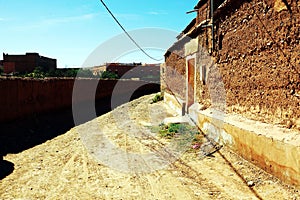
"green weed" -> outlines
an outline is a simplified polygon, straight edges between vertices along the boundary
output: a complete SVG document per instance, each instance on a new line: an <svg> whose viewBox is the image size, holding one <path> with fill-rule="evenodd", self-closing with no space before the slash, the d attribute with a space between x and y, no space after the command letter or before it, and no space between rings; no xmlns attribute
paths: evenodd
<svg viewBox="0 0 300 200"><path fill-rule="evenodd" d="M151 103L156 103L163 100L163 96L160 92L159 94L156 94L155 97L154 96Z"/></svg>

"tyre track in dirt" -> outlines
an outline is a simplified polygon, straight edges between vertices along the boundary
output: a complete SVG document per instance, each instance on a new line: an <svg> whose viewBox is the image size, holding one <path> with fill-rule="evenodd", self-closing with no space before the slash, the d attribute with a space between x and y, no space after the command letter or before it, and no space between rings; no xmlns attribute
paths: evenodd
<svg viewBox="0 0 300 200"><path fill-rule="evenodd" d="M182 176L192 180L198 183L198 185L203 185L204 182L206 186L208 182L206 179L200 178L202 174L199 173L195 171L192 167L188 165L181 159L174 156L172 152L168 152L166 148L165 149L165 144L163 143L155 137L154 137L149 134L146 134L148 135L142 133L144 137L145 137L149 140L153 140L156 141L159 146L159 148L164 150L163 152L159 151L156 150L158 149L153 148L150 150L154 151L159 154L164 159L169 161L169 163L173 163L171 165L173 169L175 169L180 172ZM168 116L170 117L171 116L166 113L170 112L167 110L161 109L161 111L158 116L164 116L161 118L156 116L153 120L150 115L145 115L145 112L141 113L145 116L141 117L147 120L149 123L151 121L157 124L161 122L164 118ZM208 187L210 188L210 191L206 191L206 192L210 192L214 190L218 191L219 188L215 188L217 187L211 183ZM148 145L144 143L143 145L150 147ZM151 110L151 108L149 105L148 110ZM146 127L140 127L141 130ZM135 116L131 118L136 118L137 116L132 115ZM151 107L153 108L155 105ZM176 160L176 162L173 161ZM141 105L143 104L138 104Z"/></svg>
<svg viewBox="0 0 300 200"><path fill-rule="evenodd" d="M232 196L232 194L227 194L226 190L222 190L222 187L218 184L212 182L207 179L199 178L204 176L203 175L194 170L191 166L187 165L184 161L179 158L174 157L172 153L167 151L164 144L155 137L151 136L150 134L146 134L142 131L141 134L144 139L157 141L159 148L163 150L163 152L159 151L155 148L153 148L145 143L143 143L141 139L137 141L143 145L141 146L150 147L153 152L160 155L160 157L166 160L171 164L173 168L180 172L180 177L185 177L193 182L198 184L198 186L202 188L203 193L214 195L218 195L219 198L223 198L230 199ZM136 123L135 125L139 130L143 130L146 128L139 125L136 122L137 116L130 116L132 123ZM255 198L258 195L254 194L251 194L251 189L247 186L244 190L249 193L248 196ZM224 180L228 177L224 177L220 174L216 174L219 179ZM127 148L128 149L127 134L126 137L126 150L128 154ZM175 188L171 189L169 188L170 191L179 191ZM128 163L132 164L133 160L128 159ZM146 164L150 170L152 168ZM150 117L146 120L149 122ZM134 164L136 168L137 163L134 163ZM133 169L132 165L129 168ZM142 118L148 118L143 116ZM177 160L174 164L174 160ZM174 182L174 178L173 180L170 182ZM233 190L236 192L238 190ZM237 184L241 184L240 182ZM146 161L143 162L146 163ZM202 186L205 185L205 187Z"/></svg>
<svg viewBox="0 0 300 200"><path fill-rule="evenodd" d="M186 192L186 189L183 187L178 188L179 183L174 179L170 180L170 179L163 182L161 173L153 169L141 156L138 162L132 157L128 156L131 153L127 150L131 148L128 145L128 137L126 133L125 140L125 149L127 157L128 168L131 169L134 175L134 179L138 186L142 186L141 190L144 192L138 196L142 199L172 199L176 198L181 199L192 199L189 195L190 191ZM141 173L137 172L138 168L144 167L146 165L149 170L154 170L151 174L145 173ZM141 152L145 149L141 147L145 145L139 139L140 145L140 150ZM163 193L160 191L166 191ZM171 185L168 183L172 182ZM159 181L157 180L162 179Z"/></svg>
<svg viewBox="0 0 300 200"><path fill-rule="evenodd" d="M74 164L74 160L77 155L78 154L74 154L66 163L61 170L61 172L54 175L55 177L56 178L52 177L52 179L57 179L57 184L58 184L55 188L51 190L50 197L49 195L46 199L48 200L57 198L57 195L61 194L64 189L64 185L59 183L63 182L68 180L64 179L66 180L61 179L65 177L65 175L66 171L71 168Z"/></svg>
<svg viewBox="0 0 300 200"><path fill-rule="evenodd" d="M139 184L143 185L147 184L150 186L153 197L157 199L164 198L170 198L170 197L182 199L194 199L188 194L193 194L192 190L183 186L176 178L173 174L167 174L172 177L164 178L165 173L163 176L159 171L155 170L149 175L143 175L143 176L139 173L135 173ZM164 149L164 144L155 137L151 136L149 133L149 130L145 130L145 127L139 124L136 119L142 118L144 123L149 124L153 121L153 118L151 118L147 112L142 112L139 116L129 113L131 122L135 125L139 131L140 129L140 137L145 140L154 141L158 144L158 149ZM162 159L168 160L169 163L172 163L175 159L171 152L163 151L164 152L159 151L155 148L151 148L151 146L141 140L137 140L141 145L146 148L150 148L152 152L155 152L155 154L159 154ZM156 123L159 122L160 123L163 119L163 117L169 116L166 111L159 113L160 117L155 116ZM128 157L129 168L135 170L133 166L138 167L136 162ZM142 160L143 164L140 163L140 167L146 165L149 169L153 170L151 166L146 163L148 162L143 159ZM127 153L129 153L127 144L129 143L127 141L128 137L126 133L125 140L125 148ZM162 197L161 190L168 191L164 194L169 194ZM158 180L160 180L160 184L158 184ZM148 132L146 135L144 131ZM150 108L146 109L150 111ZM142 152L144 148L140 150ZM184 173L185 175L188 173ZM158 186L162 186L162 188ZM180 189L178 188L180 185ZM168 187L165 186L168 185Z"/></svg>
<svg viewBox="0 0 300 200"><path fill-rule="evenodd" d="M146 134L142 131L142 136L148 140L156 141L159 147L159 149L163 149L163 152L159 151L155 148L152 148L148 145L140 140L139 142L143 145L147 147L151 148L152 151L160 155L162 159L168 160L169 163L172 163L171 167L177 171L180 172L180 177L184 177L188 179L192 180L192 182L197 183L199 187L201 187L203 191L203 193L210 194L221 194L219 191L222 191L222 186L221 188L220 184L215 184L219 182L217 181L213 182L213 183L209 180L205 178L199 178L201 177L205 177L204 175L198 172L190 166L187 164L181 159L174 156L172 152L167 151L164 144L159 140L155 137L151 136L150 134ZM223 177L221 173L215 172L216 176L218 180L223 180L224 183L227 177ZM227 195L226 196L226 189L225 191L221 192L224 193L219 197L228 199L231 198L232 194ZM252 192L252 190L248 188L248 186L247 185L244 189L246 193L248 192ZM142 130L146 127L140 126L142 125L138 125L140 130ZM253 197L254 198L258 196L258 195L254 192ZM149 117L147 121L151 121ZM235 190L236 193L239 190ZM206 167L210 167L212 166L208 166ZM239 184L241 183L237 183L235 184ZM134 118L135 120L135 117L131 117ZM176 162L173 161L176 160ZM205 187L202 186L205 185ZM145 118L147 117L142 117ZM259 197L257 198L260 199Z"/></svg>

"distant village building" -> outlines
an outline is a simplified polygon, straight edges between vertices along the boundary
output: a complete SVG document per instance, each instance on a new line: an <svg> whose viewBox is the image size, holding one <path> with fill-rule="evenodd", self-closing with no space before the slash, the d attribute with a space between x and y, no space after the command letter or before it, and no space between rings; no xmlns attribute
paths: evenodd
<svg viewBox="0 0 300 200"><path fill-rule="evenodd" d="M98 76L102 74L101 73L104 71L106 71L106 65L101 65L103 66L96 66L92 68L91 69L93 73L94 76Z"/></svg>
<svg viewBox="0 0 300 200"><path fill-rule="evenodd" d="M3 60L0 60L0 71L3 71Z"/></svg>
<svg viewBox="0 0 300 200"><path fill-rule="evenodd" d="M42 67L46 71L51 70L55 70L57 67L57 60L55 59L49 58L42 56L41 56L37 53L27 53L24 55L10 55L3 53L3 61L2 61L4 73L7 74L14 73L31 72L37 67Z"/></svg>
<svg viewBox="0 0 300 200"><path fill-rule="evenodd" d="M107 63L105 69L105 71L111 72L116 74L121 78L129 79L133 78L137 78L143 80L155 80L159 81L160 79L160 64L152 64L132 63Z"/></svg>
<svg viewBox="0 0 300 200"><path fill-rule="evenodd" d="M116 74L120 77L121 77L128 72L134 69L135 67L142 66L142 64L140 63L107 63L106 66L106 71L112 72Z"/></svg>

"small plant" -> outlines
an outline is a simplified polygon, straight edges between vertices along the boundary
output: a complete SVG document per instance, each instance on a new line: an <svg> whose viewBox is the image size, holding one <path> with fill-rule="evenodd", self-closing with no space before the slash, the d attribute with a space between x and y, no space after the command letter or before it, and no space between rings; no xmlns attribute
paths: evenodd
<svg viewBox="0 0 300 200"><path fill-rule="evenodd" d="M118 79L119 78L117 74L112 72L107 71L103 71L105 72L102 72L100 78L104 79L108 78L106 79Z"/></svg>
<svg viewBox="0 0 300 200"><path fill-rule="evenodd" d="M160 130L159 133L161 137L169 139L173 138L175 134L174 132L170 132L167 130Z"/></svg>
<svg viewBox="0 0 300 200"><path fill-rule="evenodd" d="M156 128L151 129L154 130L158 130L159 133L161 137L173 137L173 136L186 134L195 136L195 135L200 133L195 129L196 128L187 124L179 123L170 123L169 125L161 124L160 124L158 129Z"/></svg>
<svg viewBox="0 0 300 200"><path fill-rule="evenodd" d="M186 126L182 124L172 123L169 125L168 131L171 132L177 133L182 132L184 131L185 127Z"/></svg>
<svg viewBox="0 0 300 200"><path fill-rule="evenodd" d="M196 127L188 125L190 124L182 123L171 123L167 125L162 123L158 127L156 126L151 128L152 132L154 132L158 133L159 137L163 138L170 139L172 144L176 149L181 150L194 150L199 149L204 140L203 134L202 136Z"/></svg>
<svg viewBox="0 0 300 200"><path fill-rule="evenodd" d="M41 67L37 67L33 70L34 71L30 73L25 75L26 77L37 78L45 78L45 73L42 69Z"/></svg>
<svg viewBox="0 0 300 200"><path fill-rule="evenodd" d="M156 94L153 98L151 103L156 103L163 100L164 99L162 94L160 93L158 94Z"/></svg>

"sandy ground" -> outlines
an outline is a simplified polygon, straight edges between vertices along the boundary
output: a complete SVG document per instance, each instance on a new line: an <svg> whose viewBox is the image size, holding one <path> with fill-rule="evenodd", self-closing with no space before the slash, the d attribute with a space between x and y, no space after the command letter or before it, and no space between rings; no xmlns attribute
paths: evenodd
<svg viewBox="0 0 300 200"><path fill-rule="evenodd" d="M194 151L183 152L176 157L158 153L169 142L162 139L149 131L150 127L159 124L166 117L175 116L163 102L150 104L153 95L149 95L122 106L111 112L81 126L75 128L64 134L35 147L16 154L9 154L3 158L13 163L15 168L12 173L0 181L0 199L187 199L300 199L299 189L285 184L241 158L225 147L210 157L200 159ZM156 155L160 155L164 161L154 163L151 159ZM103 145L103 138L110 142L114 148ZM100 134L96 134L97 130L104 131ZM123 157L118 156L118 149ZM140 129L145 132L139 134ZM153 155L150 158L144 155ZM161 146L160 150L156 147Z"/></svg>

